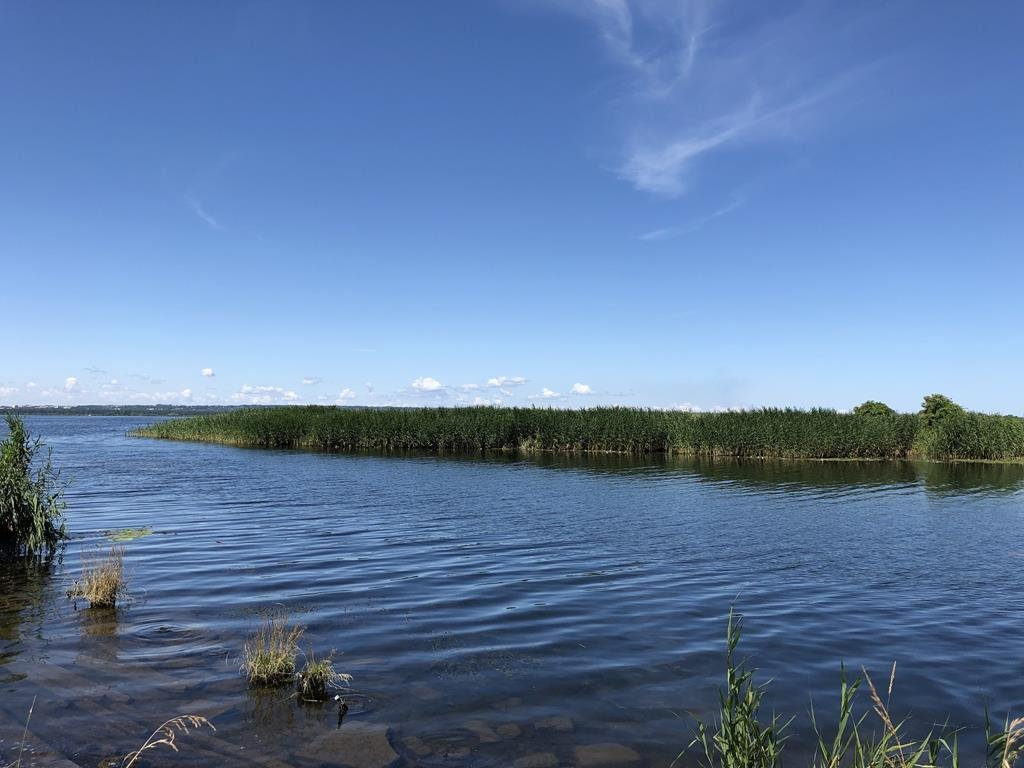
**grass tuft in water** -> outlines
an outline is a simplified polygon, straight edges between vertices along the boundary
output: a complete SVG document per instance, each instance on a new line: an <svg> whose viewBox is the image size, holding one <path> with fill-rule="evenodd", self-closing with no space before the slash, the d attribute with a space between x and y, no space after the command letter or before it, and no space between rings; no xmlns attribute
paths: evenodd
<svg viewBox="0 0 1024 768"><path fill-rule="evenodd" d="M351 675L337 672L333 666L334 652L323 658L316 658L314 651L310 649L303 666L296 676L297 695L301 700L319 702L326 701L330 696L330 691L348 684L352 679Z"/></svg>
<svg viewBox="0 0 1024 768"><path fill-rule="evenodd" d="M82 578L74 584L68 592L68 596L73 599L84 598L91 607L108 608L116 606L117 602L127 596L127 578L124 567L124 546L112 546L108 554L99 549L82 551Z"/></svg>
<svg viewBox="0 0 1024 768"><path fill-rule="evenodd" d="M839 715L835 731L828 737L819 726L812 707L811 720L818 742L811 768L961 768L959 736L963 729L933 728L923 736L914 736L909 719L897 720L891 715L890 702L894 685L896 664L891 669L884 700L865 669L861 677L850 681L843 666L840 677ZM775 714L767 723L762 723L759 715L766 687L753 684L754 671L735 659L735 654L742 632L742 618L730 611L727 633L726 686L720 693L720 709L718 719L710 725L698 721L696 733L688 748L679 753L672 765L681 760L690 748L697 746L702 751L698 761L705 768L776 768L780 766L785 730L791 721L782 722ZM986 712L985 723L986 755L985 768L1015 768L1024 756L1024 718L1006 719L1001 729L994 727ZM871 709L856 715L858 691L865 683L869 694Z"/></svg>
<svg viewBox="0 0 1024 768"><path fill-rule="evenodd" d="M302 625L290 625L287 613L277 612L267 617L257 632L250 636L244 647L244 657L241 669L248 679L251 686L269 686L286 684L292 680L295 672L299 641L305 629Z"/></svg>

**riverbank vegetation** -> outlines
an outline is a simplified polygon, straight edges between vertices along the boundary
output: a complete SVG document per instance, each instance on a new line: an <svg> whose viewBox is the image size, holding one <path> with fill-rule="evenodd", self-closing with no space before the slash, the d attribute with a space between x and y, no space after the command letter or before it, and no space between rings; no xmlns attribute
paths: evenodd
<svg viewBox="0 0 1024 768"><path fill-rule="evenodd" d="M1024 418L969 412L941 395L927 397L919 414L899 414L881 403L870 401L848 413L827 409L767 409L705 413L610 407L575 410L490 407L442 408L339 408L312 406L247 409L166 421L136 430L137 436L221 443L244 447L301 448L332 451L529 452L604 452L641 454L658 453L731 457L971 460L1024 461Z"/></svg>
<svg viewBox="0 0 1024 768"><path fill-rule="evenodd" d="M894 718L891 713L891 698L896 678L893 665L884 698L866 671L858 679L848 680L845 668L841 670L838 715L834 732L826 733L820 729L813 708L810 717L817 744L811 768L958 768L962 764L959 742L964 729L932 727L925 732L916 732L911 721ZM754 683L755 671L736 658L736 650L742 634L742 617L730 612L727 633L726 684L719 694L720 705L717 719L711 725L698 721L694 738L672 765L680 763L694 750L701 768L776 768L781 765L787 730L792 722L774 714L764 723L759 714L767 688ZM1001 727L995 727L986 713L984 727L986 768L1014 768L1024 755L1024 718L1006 719ZM868 712L859 706L858 694L862 684L867 686L870 703Z"/></svg>
<svg viewBox="0 0 1024 768"><path fill-rule="evenodd" d="M31 438L20 417L6 415L8 435L0 444L0 556L38 556L53 551L66 536L63 514L66 505L63 496L65 485L51 463L49 451L43 453L45 447L41 440Z"/></svg>

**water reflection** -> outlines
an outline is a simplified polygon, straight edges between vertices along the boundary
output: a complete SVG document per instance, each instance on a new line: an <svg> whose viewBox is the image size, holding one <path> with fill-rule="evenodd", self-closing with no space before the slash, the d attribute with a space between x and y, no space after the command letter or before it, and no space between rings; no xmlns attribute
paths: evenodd
<svg viewBox="0 0 1024 768"><path fill-rule="evenodd" d="M969 462L939 463L900 461L843 460L776 460L653 456L641 457L607 454L586 455L542 455L526 458L488 457L484 460L505 463L526 461L540 467L570 471L583 471L628 477L688 477L717 484L731 484L757 491L818 490L824 491L879 488L904 489L915 486L937 494L958 494L974 492L997 494L1014 494L1024 489L1024 464ZM468 459L447 457L451 460L464 461Z"/></svg>
<svg viewBox="0 0 1024 768"><path fill-rule="evenodd" d="M45 644L42 630L47 606L52 601L51 580L55 569L61 562L60 554L43 557L21 557L0 561L0 685L23 679L25 673L11 673L7 666L29 645L39 657Z"/></svg>

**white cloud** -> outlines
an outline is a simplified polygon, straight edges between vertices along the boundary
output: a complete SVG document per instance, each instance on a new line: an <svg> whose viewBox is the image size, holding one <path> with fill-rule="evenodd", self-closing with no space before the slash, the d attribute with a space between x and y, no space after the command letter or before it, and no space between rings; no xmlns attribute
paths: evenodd
<svg viewBox="0 0 1024 768"><path fill-rule="evenodd" d="M374 392L374 385L370 382L365 382L364 385L365 389L366 389L368 394L372 395Z"/></svg>
<svg viewBox="0 0 1024 768"><path fill-rule="evenodd" d="M337 396L337 403L340 404L355 399L357 396L356 392L350 388L345 388L339 392Z"/></svg>
<svg viewBox="0 0 1024 768"><path fill-rule="evenodd" d="M571 393L577 395L589 395L594 394L593 390L589 385L582 383L576 382L578 383L574 383L571 389Z"/></svg>
<svg viewBox="0 0 1024 768"><path fill-rule="evenodd" d="M17 393L18 392L17 388L11 387L6 387L0 386L0 397L8 397Z"/></svg>
<svg viewBox="0 0 1024 768"><path fill-rule="evenodd" d="M486 386L492 388L498 388L520 386L527 383L527 379L521 376L507 377L509 376L499 376L487 379Z"/></svg>
<svg viewBox="0 0 1024 768"><path fill-rule="evenodd" d="M64 388L65 392L73 393L80 391L77 377L72 376L65 378Z"/></svg>
<svg viewBox="0 0 1024 768"><path fill-rule="evenodd" d="M310 377L305 377L300 381L304 385L315 385L320 383L324 380L320 377L314 376L308 376Z"/></svg>
<svg viewBox="0 0 1024 768"><path fill-rule="evenodd" d="M201 375L204 377L214 377L215 373L213 369L209 367L201 369Z"/></svg>
<svg viewBox="0 0 1024 768"><path fill-rule="evenodd" d="M460 385L460 389L466 391L472 391L480 389L478 384L472 383L467 384Z"/></svg>
<svg viewBox="0 0 1024 768"><path fill-rule="evenodd" d="M440 381L428 376L429 377L420 377L414 380L411 385L412 389L418 392L434 392L443 389L443 386Z"/></svg>
<svg viewBox="0 0 1024 768"><path fill-rule="evenodd" d="M280 386L244 384L239 391L230 396L231 401L250 404L270 404L275 402L284 403L295 402L301 398L294 390L287 390Z"/></svg>
<svg viewBox="0 0 1024 768"><path fill-rule="evenodd" d="M189 388L185 388L180 392L180 396L185 399L190 399L192 396L192 390Z"/></svg>
<svg viewBox="0 0 1024 768"><path fill-rule="evenodd" d="M38 387L37 383L33 381L29 381L26 385L26 389L34 389Z"/></svg>
<svg viewBox="0 0 1024 768"><path fill-rule="evenodd" d="M530 399L552 399L559 398L562 396L560 394L546 387L543 387L540 393L536 395L530 396L529 400Z"/></svg>
<svg viewBox="0 0 1024 768"><path fill-rule="evenodd" d="M670 406L670 410L685 412L700 412L702 409L698 406L688 402L682 403L674 403Z"/></svg>
<svg viewBox="0 0 1024 768"><path fill-rule="evenodd" d="M479 396L475 396L473 402L473 406L498 406L502 405L503 401L501 398L488 398Z"/></svg>

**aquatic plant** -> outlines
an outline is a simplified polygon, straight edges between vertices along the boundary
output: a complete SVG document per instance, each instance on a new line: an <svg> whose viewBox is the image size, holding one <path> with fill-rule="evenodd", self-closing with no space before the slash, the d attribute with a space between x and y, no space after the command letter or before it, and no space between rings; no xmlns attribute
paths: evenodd
<svg viewBox="0 0 1024 768"><path fill-rule="evenodd" d="M149 526L140 528L129 528L112 531L107 531L106 536L113 542L118 543L130 541L150 535L153 531Z"/></svg>
<svg viewBox="0 0 1024 768"><path fill-rule="evenodd" d="M332 451L529 452L593 452L773 458L956 459L1024 460L1024 418L969 413L928 424L917 414L886 413L873 408L871 417L827 409L804 410L769 408L735 412L695 413L633 408L603 407L575 410L481 407L451 408L342 408L306 406L246 409L165 421L136 430L138 436L220 443L246 447L303 448Z"/></svg>
<svg viewBox="0 0 1024 768"><path fill-rule="evenodd" d="M777 765L785 739L783 734L788 723L783 723L774 715L767 724L760 723L759 714L765 688L753 684L755 671L735 659L735 651L742 634L742 618L730 610L727 633L726 686L719 693L720 702L719 715L716 725L710 728L698 719L696 736L689 746L699 745L703 752L703 764L708 768L766 768Z"/></svg>
<svg viewBox="0 0 1024 768"><path fill-rule="evenodd" d="M83 598L88 601L90 607L112 608L127 595L127 578L124 567L124 546L111 546L109 553L104 553L99 549L82 551L82 578L74 584L68 592L68 596L73 599Z"/></svg>
<svg viewBox="0 0 1024 768"><path fill-rule="evenodd" d="M54 550L67 535L63 515L66 506L63 496L66 485L60 481L59 472L52 467L50 450L45 453L45 460L39 461L38 457L45 446L41 440L30 436L21 419L9 414L5 417L9 435L0 445L0 553L8 555L37 555Z"/></svg>
<svg viewBox="0 0 1024 768"><path fill-rule="evenodd" d="M258 631L250 636L245 644L243 662L240 669L247 677L251 686L283 685L292 680L295 672L295 661L298 650L298 645L305 628L300 625L290 625L288 615L283 612L275 612L266 617Z"/></svg>
<svg viewBox="0 0 1024 768"><path fill-rule="evenodd" d="M329 697L329 690L338 687L351 681L351 675L337 672L334 668L333 663L334 656L333 652L324 658L317 659L311 648L305 659L303 667L296 675L297 694L301 700L310 701L326 701Z"/></svg>
<svg viewBox="0 0 1024 768"><path fill-rule="evenodd" d="M887 691L884 700L865 669L860 678L849 681L845 668L841 666L838 722L830 737L820 729L813 707L811 711L811 721L816 738L816 751L811 768L958 768L961 764L959 737L961 730L946 727L936 731L934 727L922 736L913 736L908 719L898 720L892 716L890 703L897 669L895 663L890 672ZM767 686L754 686L754 672L736 660L735 654L742 632L742 618L730 611L727 630L726 685L720 692L720 705L718 719L709 725L698 720L696 734L686 749L680 752L671 765L676 765L695 745L701 749L699 761L703 768L774 768L780 765L785 731L791 720L783 722L775 715L765 724L758 717ZM1024 755L1024 718L1006 719L1002 728L996 728L985 713L986 768L1014 768ZM869 692L871 711L856 715L856 705L859 688L865 683ZM877 722L872 730L866 723L872 713Z"/></svg>
<svg viewBox="0 0 1024 768"><path fill-rule="evenodd" d="M132 768L146 751L164 746L178 753L177 734L185 735L202 727L207 727L216 732L215 726L206 718L196 715L181 715L170 719L161 724L137 750L126 755L120 764L121 768Z"/></svg>

